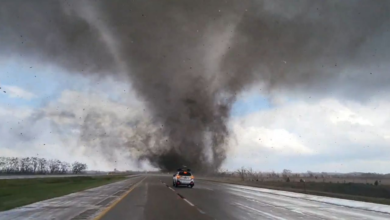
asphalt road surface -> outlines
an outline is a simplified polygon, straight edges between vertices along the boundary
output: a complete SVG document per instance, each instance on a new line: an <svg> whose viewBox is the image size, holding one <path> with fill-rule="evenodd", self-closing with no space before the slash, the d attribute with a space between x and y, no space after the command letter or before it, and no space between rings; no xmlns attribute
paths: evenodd
<svg viewBox="0 0 390 220"><path fill-rule="evenodd" d="M140 183L126 196L116 204L110 207L97 218L103 220L126 219L140 219L145 220L168 219L183 219L187 220L212 219L224 220L235 219L251 220L268 219L284 220L285 219L308 219L312 220L323 219L390 219L390 214L335 205L286 196L253 191L251 187L242 187L233 185L216 183L204 181L197 181L194 188L176 188L172 186L172 181L171 177L167 177L149 176Z"/></svg>
<svg viewBox="0 0 390 220"><path fill-rule="evenodd" d="M216 219L221 220L238 219L249 220L270 219L283 220L287 219L296 220L307 219L311 220L324 219L390 219L390 206L322 197L272 190L197 180L194 188L178 188L172 187L172 178L168 176L150 175L146 176L135 176L126 180L76 193L32 204L19 208L0 213L0 220L38 219L43 220L85 220L89 219L98 220L119 220L123 219L146 220L162 220L181 219L189 220Z"/></svg>

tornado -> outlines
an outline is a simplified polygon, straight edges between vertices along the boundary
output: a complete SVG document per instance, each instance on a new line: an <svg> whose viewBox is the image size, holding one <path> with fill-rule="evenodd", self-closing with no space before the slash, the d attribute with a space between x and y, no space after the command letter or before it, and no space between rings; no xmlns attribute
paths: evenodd
<svg viewBox="0 0 390 220"><path fill-rule="evenodd" d="M315 98L332 95L363 101L375 94L388 91L390 75L378 66L390 59L390 28L390 1L350 1L316 0L298 1L206 0L192 1L188 0L76 1L45 1L1 0L0 5L0 59L6 59L10 56L17 56L60 67L73 74L79 74L89 77L111 77L127 82L144 102L151 118L146 122L141 119L128 125L134 131L122 145L115 142L101 143L101 147L108 151L113 148L120 148L134 153L136 160L149 162L162 170L173 170L184 165L201 172L219 170L226 158L231 134L228 124L232 107L241 92L260 85L270 98L279 92L286 92L296 96L305 95ZM105 117L97 109L85 118L80 139L86 141L102 139L102 132L96 132L98 117ZM359 69L368 67L373 71L362 73ZM113 120L118 120L115 115L108 116Z"/></svg>

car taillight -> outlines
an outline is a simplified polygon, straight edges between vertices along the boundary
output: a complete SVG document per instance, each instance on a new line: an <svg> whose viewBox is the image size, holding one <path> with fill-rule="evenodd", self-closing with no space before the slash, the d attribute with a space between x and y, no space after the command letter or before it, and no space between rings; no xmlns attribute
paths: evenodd
<svg viewBox="0 0 390 220"><path fill-rule="evenodd" d="M191 176L191 179L194 179L194 176Z"/></svg>
<svg viewBox="0 0 390 220"><path fill-rule="evenodd" d="M179 175L177 175L178 180L181 176Z"/></svg>

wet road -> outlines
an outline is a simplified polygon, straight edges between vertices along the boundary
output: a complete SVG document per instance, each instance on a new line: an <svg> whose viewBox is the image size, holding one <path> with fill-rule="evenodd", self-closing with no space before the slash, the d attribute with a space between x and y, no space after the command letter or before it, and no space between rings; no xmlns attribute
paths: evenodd
<svg viewBox="0 0 390 220"><path fill-rule="evenodd" d="M162 219L184 219L188 220L197 219L243 219L247 220L270 219L284 220L285 219L308 219L312 220L321 219L390 219L390 214L376 211L365 210L362 208L354 208L309 200L310 197L294 198L289 195L280 195L267 192L260 192L257 188L240 186L202 181L197 181L194 188L173 188L171 177L166 177L150 176L145 179L126 196L115 205L111 207L100 215L97 219L109 220L116 219L143 219L147 220ZM373 205L376 207L389 208L389 206Z"/></svg>
<svg viewBox="0 0 390 220"><path fill-rule="evenodd" d="M390 219L390 206L324 197L250 187L197 180L194 188L178 188L172 187L172 180L170 176L156 175L140 175L115 183L32 204L19 208L0 213L0 220L20 220L24 219L55 220L119 220L123 219L146 220L184 219L189 220L216 219L220 220L239 219L249 220L270 219L283 220L288 219L295 220L307 219L311 220L342 219L376 219L381 220Z"/></svg>

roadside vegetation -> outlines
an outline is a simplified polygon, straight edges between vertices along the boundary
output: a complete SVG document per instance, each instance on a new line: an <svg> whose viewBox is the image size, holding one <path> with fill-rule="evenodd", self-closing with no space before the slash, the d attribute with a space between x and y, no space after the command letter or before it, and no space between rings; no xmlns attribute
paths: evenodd
<svg viewBox="0 0 390 220"><path fill-rule="evenodd" d="M347 199L361 201L377 203L390 205L390 175L377 174L373 173L352 173L346 174L332 173L316 173L308 171L307 173L293 173L289 170L285 170L281 173L269 172L255 172L251 169L242 168L234 172L222 172L206 178L210 180L229 183L252 186L264 188L288 191L316 195Z"/></svg>
<svg viewBox="0 0 390 220"><path fill-rule="evenodd" d="M66 174L68 173L79 174L83 172L87 169L87 165L83 163L77 162L77 161L71 164L66 162L55 159L51 159L49 160L44 158L32 157L26 157L22 158L14 157L0 157L0 175L20 175L43 174Z"/></svg>
<svg viewBox="0 0 390 220"><path fill-rule="evenodd" d="M89 176L71 177L49 178L19 179L0 179L0 211L8 210L17 207L52 198L57 197L76 192L123 180L127 177L123 175L115 175L111 176Z"/></svg>

